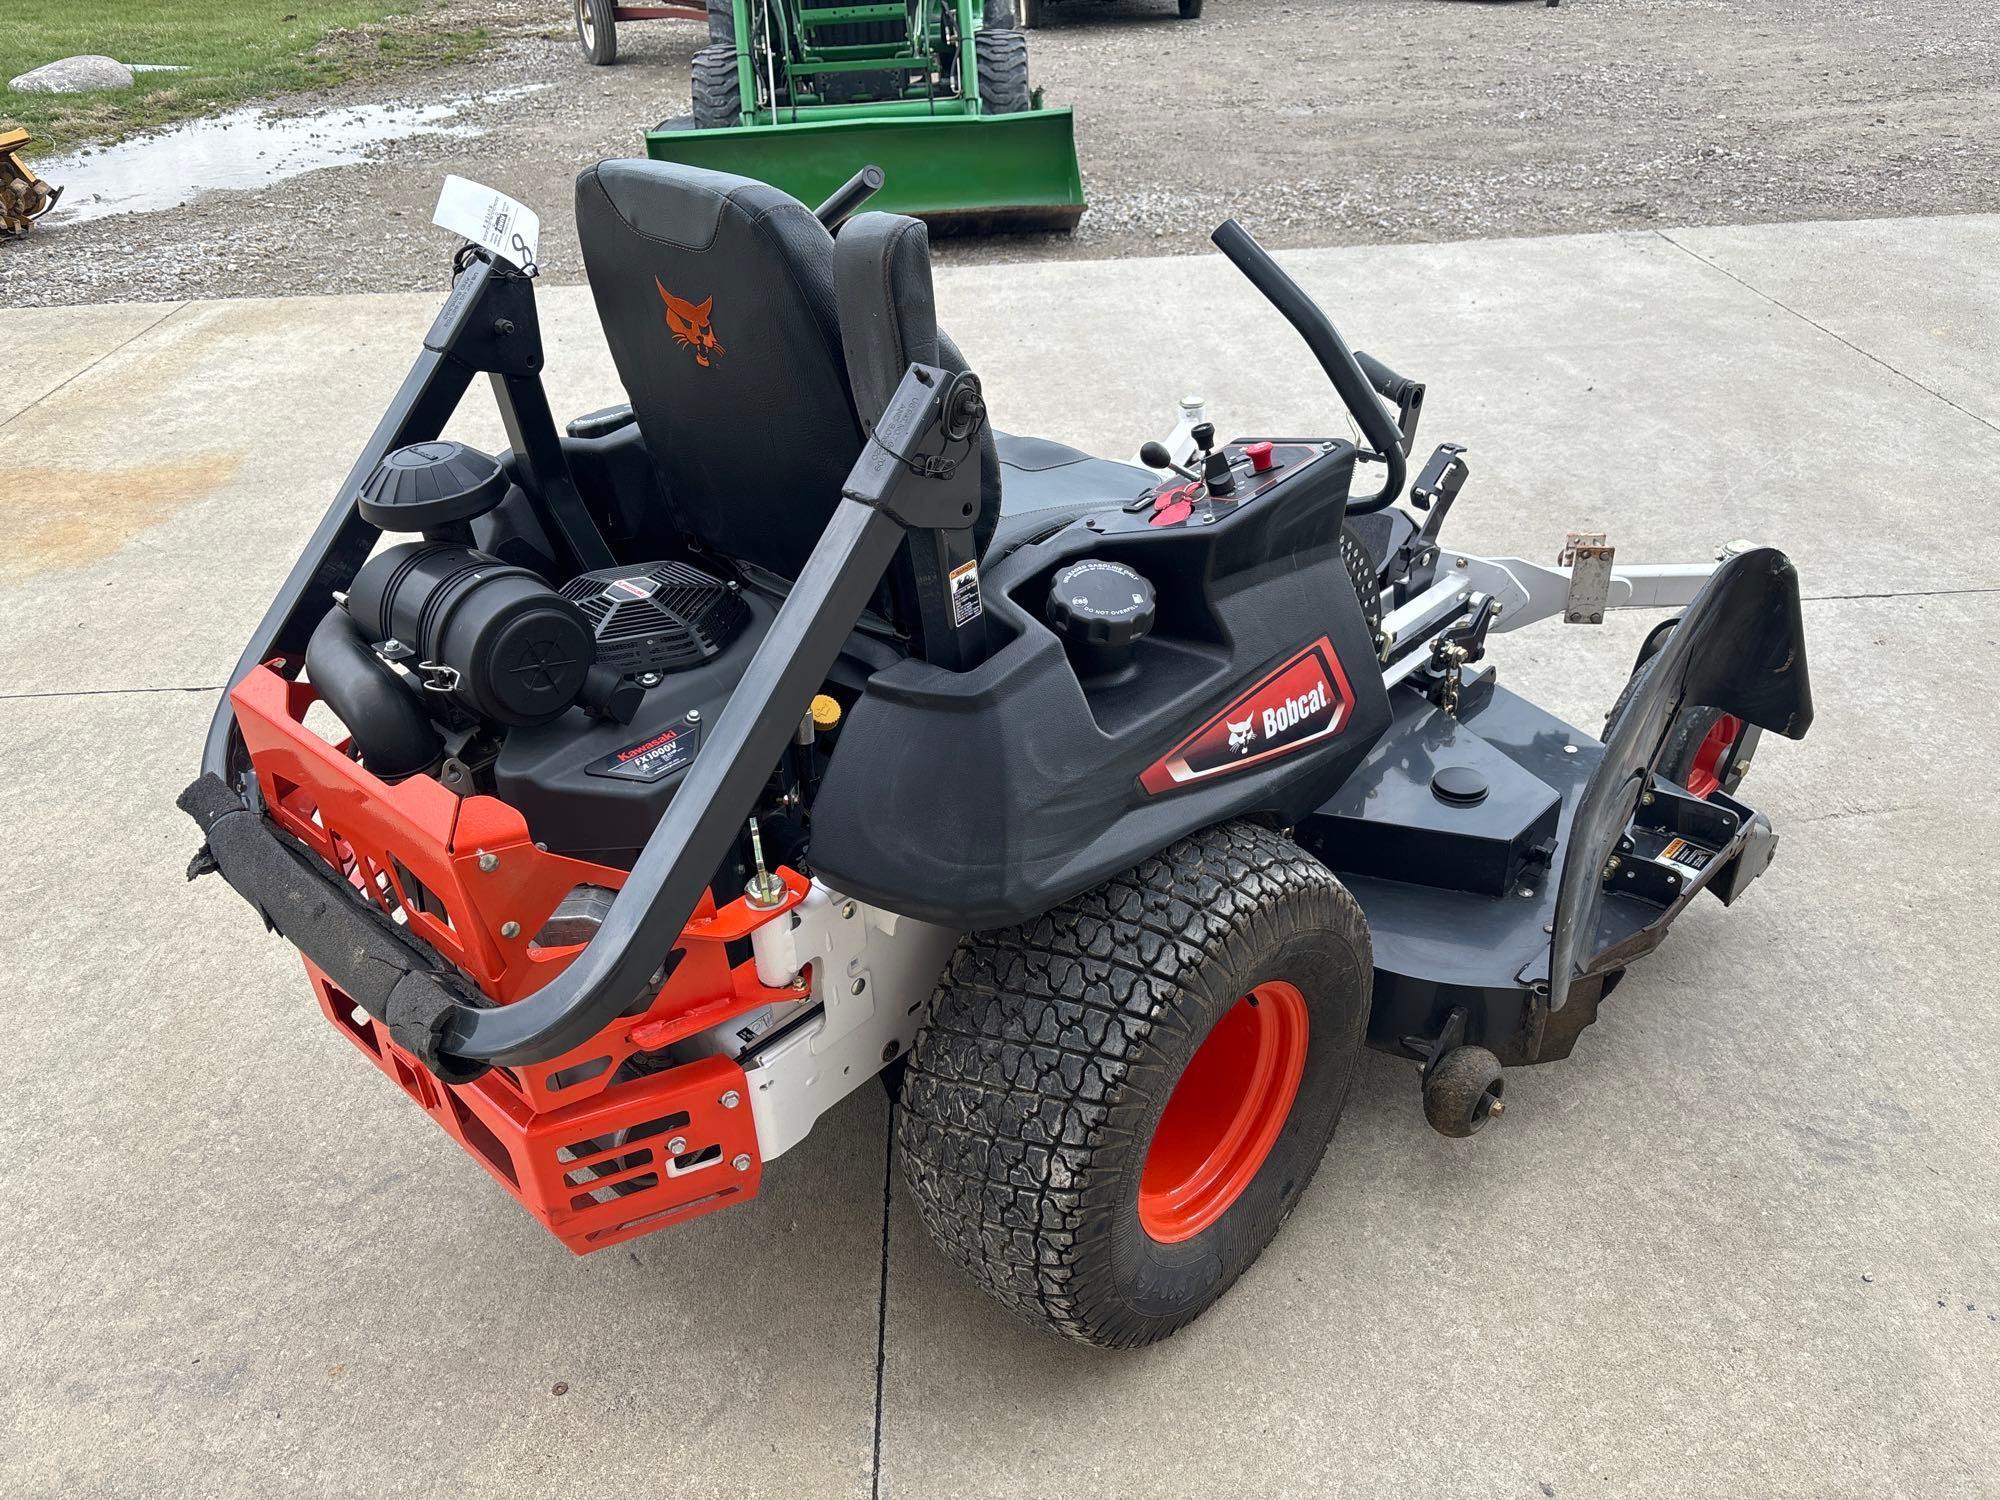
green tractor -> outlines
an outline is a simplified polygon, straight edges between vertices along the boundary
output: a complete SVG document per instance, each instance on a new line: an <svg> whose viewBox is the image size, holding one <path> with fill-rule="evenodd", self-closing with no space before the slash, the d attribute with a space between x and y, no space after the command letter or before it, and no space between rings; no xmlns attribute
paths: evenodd
<svg viewBox="0 0 2000 1500"><path fill-rule="evenodd" d="M1085 208L1069 109L1047 108L1029 81L1026 35L1016 26L1014 0L708 0L709 41L692 60L692 114L664 121L646 136L649 157L759 178L810 204L828 198L865 163L881 166L884 185L870 206L921 217L937 229L971 231L1072 229Z"/></svg>

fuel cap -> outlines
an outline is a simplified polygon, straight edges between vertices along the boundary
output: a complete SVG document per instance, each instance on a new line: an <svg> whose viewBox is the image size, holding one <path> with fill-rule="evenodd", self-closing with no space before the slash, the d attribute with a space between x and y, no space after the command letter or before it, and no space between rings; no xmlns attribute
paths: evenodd
<svg viewBox="0 0 2000 1500"><path fill-rule="evenodd" d="M1068 641L1082 646L1127 646L1149 632L1155 617L1155 592L1149 581L1126 564L1087 558L1060 570L1053 579L1046 613L1051 626Z"/></svg>
<svg viewBox="0 0 2000 1500"><path fill-rule="evenodd" d="M1097 559L1085 559L1066 566L1053 577L1045 617L1064 642L1082 678L1088 681L1126 678L1132 671L1132 647L1150 631L1155 619L1156 594L1150 582L1127 564Z"/></svg>

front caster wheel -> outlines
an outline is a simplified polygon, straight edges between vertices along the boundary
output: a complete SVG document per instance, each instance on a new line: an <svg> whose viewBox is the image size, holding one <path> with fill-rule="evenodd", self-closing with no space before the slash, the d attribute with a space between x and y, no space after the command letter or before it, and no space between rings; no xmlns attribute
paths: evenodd
<svg viewBox="0 0 2000 1500"><path fill-rule="evenodd" d="M1423 1107L1428 1123L1441 1134L1453 1138L1469 1137L1503 1111L1504 1077L1497 1056L1482 1046L1459 1046L1446 1053L1428 1072L1422 1084Z"/></svg>
<svg viewBox="0 0 2000 1500"><path fill-rule="evenodd" d="M1267 1246L1306 1188L1334 1131L1363 1041L1372 983L1370 940L1358 904L1327 868L1266 827L1234 822L1200 833L1024 925L961 940L912 1049L896 1131L906 1179L923 1222L938 1245L1001 1303L1033 1322L1081 1342L1129 1348L1167 1337L1210 1306Z"/></svg>

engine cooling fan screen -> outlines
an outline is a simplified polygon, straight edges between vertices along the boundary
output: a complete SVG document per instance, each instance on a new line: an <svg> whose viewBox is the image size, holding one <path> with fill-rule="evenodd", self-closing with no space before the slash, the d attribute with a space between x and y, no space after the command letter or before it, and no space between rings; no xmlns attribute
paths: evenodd
<svg viewBox="0 0 2000 1500"><path fill-rule="evenodd" d="M594 633L599 661L625 673L665 672L698 665L713 658L731 642L747 621L750 611L738 593L727 584L687 564L671 562L601 570L576 576L561 592L584 613Z"/></svg>

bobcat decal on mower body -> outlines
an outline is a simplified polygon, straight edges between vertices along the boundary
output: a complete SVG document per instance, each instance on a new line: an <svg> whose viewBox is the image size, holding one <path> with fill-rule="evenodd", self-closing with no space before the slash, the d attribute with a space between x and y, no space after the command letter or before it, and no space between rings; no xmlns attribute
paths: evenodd
<svg viewBox="0 0 2000 1500"><path fill-rule="evenodd" d="M1345 725L1353 700L1352 691L1330 641L1323 637L1294 656L1140 775L1144 789L1155 796L1185 784L1251 766L1335 735Z"/></svg>

